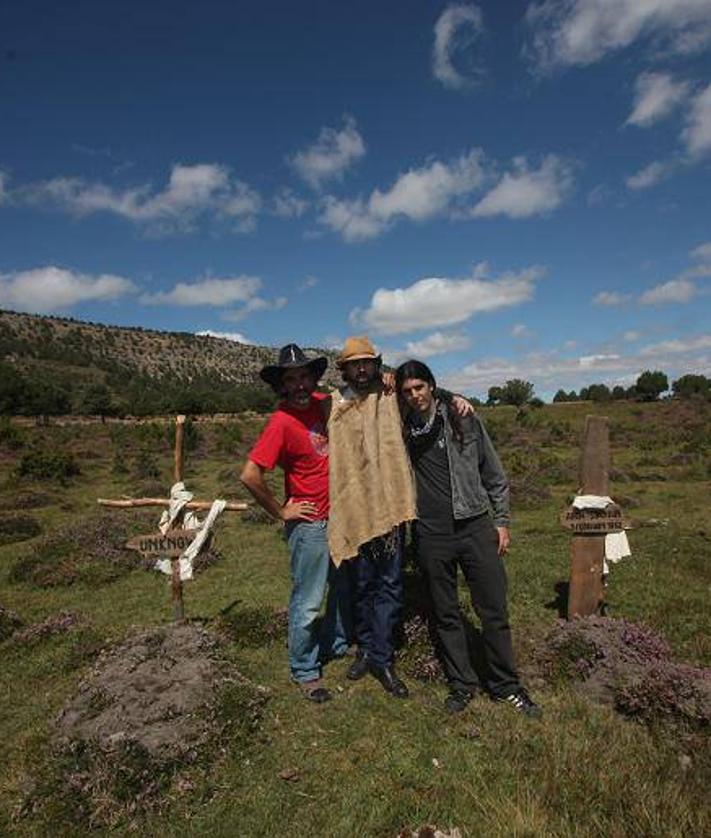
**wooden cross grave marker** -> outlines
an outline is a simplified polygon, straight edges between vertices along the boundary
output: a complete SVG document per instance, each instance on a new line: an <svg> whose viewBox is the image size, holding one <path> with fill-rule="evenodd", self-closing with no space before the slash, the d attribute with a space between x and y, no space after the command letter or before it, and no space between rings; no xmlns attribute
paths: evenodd
<svg viewBox="0 0 711 838"><path fill-rule="evenodd" d="M615 503L602 509L578 509L572 506L562 512L560 520L563 526L572 531L571 562L568 604L568 618L602 613L604 605L603 566L605 555L605 536L609 533L622 531L630 523L623 518L621 509ZM609 496L610 451L608 417L588 415L586 419L580 462L580 495Z"/></svg>
<svg viewBox="0 0 711 838"><path fill-rule="evenodd" d="M138 551L152 559L169 558L171 563L171 593L174 621L181 621L185 620L184 611L183 592L179 558L200 530L194 529L186 529L182 527L184 512L188 510L209 510L212 506L212 501L192 500L185 504L173 522L173 528L165 533L157 532L131 538L124 546ZM98 499L99 505L112 508L168 507L171 502L170 498L145 498ZM186 416L179 414L176 418L176 427L174 457L174 483L183 481L184 459L184 433ZM243 511L249 508L249 504L242 502L227 502L223 511Z"/></svg>

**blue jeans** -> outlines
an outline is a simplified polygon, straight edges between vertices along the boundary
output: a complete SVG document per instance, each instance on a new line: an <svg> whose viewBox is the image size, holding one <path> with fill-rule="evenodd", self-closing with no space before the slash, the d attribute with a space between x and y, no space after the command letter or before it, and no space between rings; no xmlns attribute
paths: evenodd
<svg viewBox="0 0 711 838"><path fill-rule="evenodd" d="M401 559L402 541L400 529L396 528L387 536L376 538L361 546L357 557L348 563L354 578L354 585L356 593L354 609L356 638L360 653L366 654L373 665L380 667L392 666L394 647L393 635L401 613L403 602L403 589Z"/></svg>
<svg viewBox="0 0 711 838"><path fill-rule="evenodd" d="M297 521L286 524L285 533L291 557L291 572L292 588L289 607L288 651L291 676L294 681L302 683L318 679L321 665L328 658L345 654L349 646L350 612L350 587L345 568L337 569L330 560L328 546L326 521ZM325 616L319 619L322 603L328 586L328 593Z"/></svg>

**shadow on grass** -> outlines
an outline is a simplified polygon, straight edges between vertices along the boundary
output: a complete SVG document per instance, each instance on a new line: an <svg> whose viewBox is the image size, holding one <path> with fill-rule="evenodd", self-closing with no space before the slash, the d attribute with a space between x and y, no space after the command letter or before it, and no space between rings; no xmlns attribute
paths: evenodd
<svg viewBox="0 0 711 838"><path fill-rule="evenodd" d="M560 619L567 619L568 615L568 605L570 585L568 581L560 580L555 583L554 588L555 597L549 602L545 603L545 608L551 610L556 610Z"/></svg>

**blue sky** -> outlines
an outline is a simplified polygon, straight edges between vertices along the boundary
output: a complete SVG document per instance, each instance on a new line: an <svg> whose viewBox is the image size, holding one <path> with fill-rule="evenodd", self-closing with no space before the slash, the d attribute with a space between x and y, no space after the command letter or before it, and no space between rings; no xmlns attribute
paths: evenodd
<svg viewBox="0 0 711 838"><path fill-rule="evenodd" d="M412 355L428 361L442 383L477 396L512 376L530 379L541 396L599 381L628 385L643 369L711 373L711 0L547 0L540 2L425 3L243 2L27 2L0 8L0 307L124 325L227 335L265 345L338 346L347 335L368 333L391 363Z"/></svg>

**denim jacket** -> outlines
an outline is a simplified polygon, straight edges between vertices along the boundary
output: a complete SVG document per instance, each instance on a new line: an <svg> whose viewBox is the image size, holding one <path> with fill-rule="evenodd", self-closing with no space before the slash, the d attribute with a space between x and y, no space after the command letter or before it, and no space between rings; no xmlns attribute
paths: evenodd
<svg viewBox="0 0 711 838"><path fill-rule="evenodd" d="M495 526L510 526L509 485L500 460L481 420L475 415L460 418L463 435L463 443L461 447L453 432L447 413L446 406L440 402L437 408L444 419L445 437L449 466L453 512L456 521L492 511Z"/></svg>

